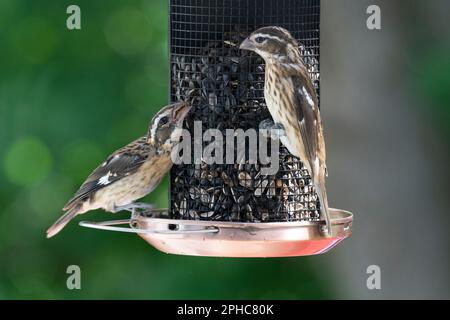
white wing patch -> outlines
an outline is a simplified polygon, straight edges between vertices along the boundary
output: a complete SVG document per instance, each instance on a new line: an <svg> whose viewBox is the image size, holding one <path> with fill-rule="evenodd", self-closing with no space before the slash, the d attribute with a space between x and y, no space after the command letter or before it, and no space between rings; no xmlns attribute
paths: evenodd
<svg viewBox="0 0 450 320"><path fill-rule="evenodd" d="M112 174L110 173L112 172L108 172L107 174L99 179L98 182L99 185L108 185L111 181L109 179Z"/></svg>
<svg viewBox="0 0 450 320"><path fill-rule="evenodd" d="M305 87L303 86L302 88L303 94L306 98L308 102L311 106L312 107L314 108L314 102L312 98L308 92L307 91Z"/></svg>
<svg viewBox="0 0 450 320"><path fill-rule="evenodd" d="M316 156L314 160L315 172L316 173L318 173L320 169L320 161L318 157Z"/></svg>

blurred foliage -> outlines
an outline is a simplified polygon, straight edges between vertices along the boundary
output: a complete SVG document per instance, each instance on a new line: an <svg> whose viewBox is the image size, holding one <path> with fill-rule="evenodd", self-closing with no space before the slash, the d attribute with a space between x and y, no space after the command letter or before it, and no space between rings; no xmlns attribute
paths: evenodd
<svg viewBox="0 0 450 320"><path fill-rule="evenodd" d="M193 298L326 298L331 295L309 258L273 259L222 259L176 256L162 254L135 235L81 229L74 220L61 234L50 240L45 239L45 231L61 214L61 208L91 171L112 151L145 133L149 119L168 99L168 55L167 44L168 4L164 0L75 1L81 8L82 30L69 31L66 27L66 9L73 1L49 1L1 0L0 5L0 126L0 298L88 299L93 298L134 299ZM66 267L72 264L80 265L82 272L82 290L69 291L66 287ZM168 206L168 179L148 199L160 206ZM99 211L81 218L103 220L127 217L123 212L113 216ZM324 258L316 256L314 266Z"/></svg>
<svg viewBox="0 0 450 320"><path fill-rule="evenodd" d="M435 43L425 49L419 50L413 54L411 63L412 77L412 85L414 89L414 93L421 99L425 110L421 111L427 114L427 119L444 134L448 143L450 143L450 46L444 46Z"/></svg>
<svg viewBox="0 0 450 320"><path fill-rule="evenodd" d="M450 36L448 20L448 4L444 1L435 1L429 4L419 0L409 1L397 2L398 9L403 14L397 19L401 21L399 28L403 31L403 36L407 41L408 46L403 57L405 72L404 77L412 97L416 98L419 103L413 104L420 108L418 112L429 125L438 131L443 139L450 145ZM404 9L408 4L408 10Z"/></svg>

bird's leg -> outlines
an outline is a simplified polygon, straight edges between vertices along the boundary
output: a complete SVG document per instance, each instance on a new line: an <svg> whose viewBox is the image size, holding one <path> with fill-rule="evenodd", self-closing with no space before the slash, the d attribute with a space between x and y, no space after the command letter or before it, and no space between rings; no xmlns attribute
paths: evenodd
<svg viewBox="0 0 450 320"><path fill-rule="evenodd" d="M136 212L136 208L134 208L131 210L131 214L130 221L131 221L135 220L137 216Z"/></svg>
<svg viewBox="0 0 450 320"><path fill-rule="evenodd" d="M133 203L136 205L136 209L154 209L155 207L155 205L148 203L138 202Z"/></svg>
<svg viewBox="0 0 450 320"><path fill-rule="evenodd" d="M279 138L287 136L286 135L285 129L283 125L284 124L279 123L275 123L273 127L271 128L272 132L274 131L275 136L279 137Z"/></svg>
<svg viewBox="0 0 450 320"><path fill-rule="evenodd" d="M129 211L133 214L136 209L141 209L146 210L155 208L154 207L154 205L152 204L137 202L126 205L115 207L116 212L124 210Z"/></svg>
<svg viewBox="0 0 450 320"><path fill-rule="evenodd" d="M261 121L259 125L259 129L270 129L273 125L274 127L274 121L271 119L266 119L262 121Z"/></svg>
<svg viewBox="0 0 450 320"><path fill-rule="evenodd" d="M259 128L265 138L275 139L279 139L284 136L286 136L285 130L283 125L280 123L274 123L271 119L268 119L261 121L259 125Z"/></svg>

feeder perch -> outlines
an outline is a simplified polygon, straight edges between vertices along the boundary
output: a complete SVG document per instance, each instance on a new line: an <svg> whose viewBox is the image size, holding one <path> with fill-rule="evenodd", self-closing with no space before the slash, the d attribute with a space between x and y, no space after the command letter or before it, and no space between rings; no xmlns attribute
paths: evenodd
<svg viewBox="0 0 450 320"><path fill-rule="evenodd" d="M265 175L261 173L262 164L246 162L246 157L235 152L236 158L233 164L221 164L198 163L174 165L171 171L170 209L149 210L135 214L128 220L109 221L100 223L82 222L83 226L101 229L138 233L142 238L161 251L168 253L207 256L244 257L269 257L298 256L324 253L350 235L353 216L349 212L330 208L332 237L325 232L325 222L320 219L320 204L309 174L298 158L294 157L280 144L279 157L279 171L273 175ZM173 102L195 96L192 109L185 122L185 126L194 137L194 121L200 121L202 132L208 129L218 129L225 135L225 129L258 129L260 122L271 118L264 100L264 61L258 56L239 49L239 44L253 31L263 26L280 26L286 28L298 40L302 56L319 95L320 91L319 72L320 40L320 0L170 0L170 97ZM195 159L193 140L191 159ZM129 224L129 228L116 225Z"/></svg>

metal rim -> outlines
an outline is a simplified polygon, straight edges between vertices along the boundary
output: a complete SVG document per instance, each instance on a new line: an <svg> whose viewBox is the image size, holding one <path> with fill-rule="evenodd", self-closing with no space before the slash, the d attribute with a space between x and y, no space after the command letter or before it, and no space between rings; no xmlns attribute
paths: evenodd
<svg viewBox="0 0 450 320"><path fill-rule="evenodd" d="M177 231L179 230L160 231L150 230L137 228L121 227L117 227L114 225L120 225L127 224L129 225L134 221L129 219L124 219L122 220L116 220L95 222L87 221L83 221L79 222L79 226L95 229L110 231L124 232L128 233L147 234L184 234L207 233L215 233L219 232L219 228L212 227L207 229L189 230Z"/></svg>
<svg viewBox="0 0 450 320"><path fill-rule="evenodd" d="M254 228L258 229L277 228L312 226L325 225L325 221L305 221L283 222L238 222L218 221L196 220L180 220L163 218L153 217L147 217L140 215L132 217L131 221L139 219L150 219L156 222L179 225L206 226L210 227L211 226L233 228ZM347 224L353 221L353 214L349 211L333 208L329 208L330 211L338 212L344 216L330 220L332 225L336 225ZM167 212L169 209L157 209L158 212Z"/></svg>
<svg viewBox="0 0 450 320"><path fill-rule="evenodd" d="M96 222L80 222L81 226L103 230L132 233L137 234L156 249L166 253L199 256L232 257L274 257L305 256L325 253L333 248L343 240L351 235L352 231L353 214L347 211L335 209L331 209L332 217L333 233L331 237L323 228L326 222L284 222L262 223L244 223L213 221L174 220L158 217L158 213L164 216L168 209L157 209L152 211L157 217L147 216L151 213L133 215L130 219ZM120 227L128 223L127 227Z"/></svg>
<svg viewBox="0 0 450 320"><path fill-rule="evenodd" d="M272 222L268 223L250 222L243 223L239 222L210 221L192 220L179 220L154 217L147 217L148 213L159 214L169 211L166 209L150 209L145 217L141 214L137 215L132 215L131 219L116 220L95 222L89 221L81 221L78 225L85 227L102 230L122 232L132 233L161 234L175 234L198 233L218 233L220 228L233 228L258 229L268 229L287 228L320 226L325 225L325 221L312 222L308 221L288 222ZM158 231L138 228L131 226L140 219L145 219L160 224L204 227L197 230L176 230ZM342 217L336 218L331 220L331 225L349 225L353 220L353 214L348 211L330 208L330 211L338 212ZM132 227L119 227L116 225L124 225L124 223Z"/></svg>

